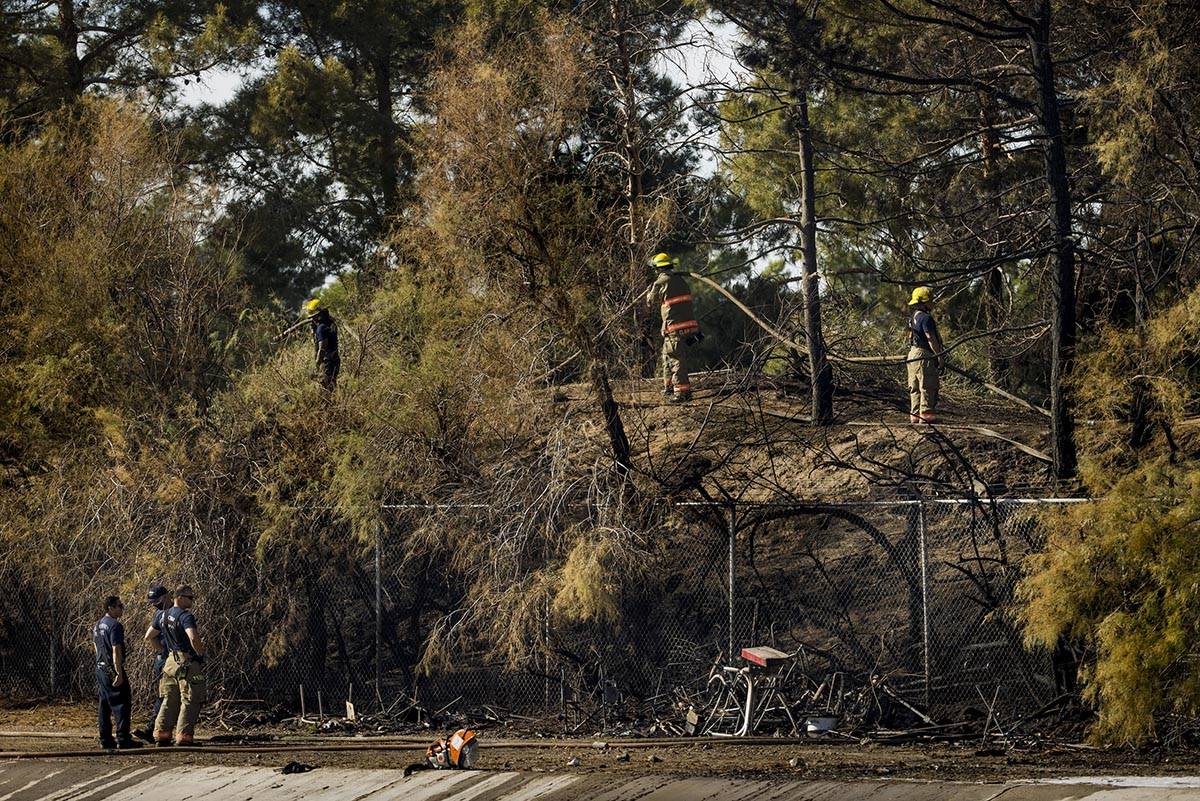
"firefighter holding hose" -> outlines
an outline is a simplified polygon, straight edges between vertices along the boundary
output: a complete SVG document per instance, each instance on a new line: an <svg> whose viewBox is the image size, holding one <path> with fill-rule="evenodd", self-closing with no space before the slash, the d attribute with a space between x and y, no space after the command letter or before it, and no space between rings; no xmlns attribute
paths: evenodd
<svg viewBox="0 0 1200 801"><path fill-rule="evenodd" d="M661 316L663 393L671 403L684 403L691 400L692 391L689 372L690 350L702 340L703 336L695 316L693 301L685 271L680 269L678 259L666 253L659 253L651 261L658 274L647 295L646 304L650 309L657 305Z"/></svg>

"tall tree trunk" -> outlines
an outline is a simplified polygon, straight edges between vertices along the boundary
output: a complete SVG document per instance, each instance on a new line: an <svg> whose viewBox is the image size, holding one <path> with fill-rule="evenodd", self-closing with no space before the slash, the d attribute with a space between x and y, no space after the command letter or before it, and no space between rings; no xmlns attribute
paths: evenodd
<svg viewBox="0 0 1200 801"><path fill-rule="evenodd" d="M84 81L82 64L79 54L79 30L76 18L75 4L73 0L66 0L58 3L58 29L55 34L59 41L62 52L65 82L61 88L62 102L70 102L80 99L84 89Z"/></svg>
<svg viewBox="0 0 1200 801"><path fill-rule="evenodd" d="M629 28L628 11L624 0L610 0L610 13L616 44L616 62L610 72L614 87L621 95L621 117L620 126L626 171L627 241L633 253L641 239L641 223L639 210L642 194L643 169L641 155L641 136L635 90L635 80L629 48Z"/></svg>
<svg viewBox="0 0 1200 801"><path fill-rule="evenodd" d="M625 176L626 235L628 288L643 286L645 275L643 240L645 233L641 210L644 191L644 167L642 153L641 115L638 107L635 89L636 80L630 50L631 25L627 0L609 0L608 9L615 45L615 57L608 65L608 75L619 98L617 127L624 158ZM642 303L633 303L629 312L632 328L643 332L638 341L639 373L654 369L657 352L642 323L644 313Z"/></svg>
<svg viewBox="0 0 1200 801"><path fill-rule="evenodd" d="M613 395L607 365L597 358L592 364L591 375L593 387L596 392L610 441L610 445L617 472L623 482L628 482L632 468L630 444L624 428L618 405Z"/></svg>
<svg viewBox="0 0 1200 801"><path fill-rule="evenodd" d="M1001 268L997 265L989 269L985 277L986 307L986 321L989 331L995 332L1004 326L1005 319L1004 310L1004 276ZM1000 344L993 335L988 339L987 352L989 379L992 383L1003 388L1008 385L1010 363L1004 355Z"/></svg>
<svg viewBox="0 0 1200 801"><path fill-rule="evenodd" d="M382 211L384 216L383 228L386 232L389 219L399 211L399 177L398 166L397 127L394 117L392 86L392 74L389 43L389 37L385 37L376 56L374 67L374 83L378 118L379 136L378 152L380 189L383 203Z"/></svg>
<svg viewBox="0 0 1200 801"><path fill-rule="evenodd" d="M1154 410L1152 387L1147 378L1140 376L1132 380L1130 414L1131 428L1128 442L1131 449L1138 450L1150 444L1153 428L1151 417ZM1138 339L1138 349L1144 348L1147 335L1147 322L1149 315L1148 301L1142 277L1142 258L1148 238L1138 225L1133 274L1135 284L1134 299L1134 326Z"/></svg>
<svg viewBox="0 0 1200 801"><path fill-rule="evenodd" d="M1001 213L998 161L1000 149L991 98L983 93L980 98L980 148L983 161L983 187L989 198L993 225L999 225ZM984 286L985 293L984 302L986 321L989 330L994 332L1000 329L1005 321L1003 296L1004 290L1004 274L998 261L985 275ZM994 335L988 339L987 352L989 379L996 385L1005 387L1008 382L1010 365ZM1002 248L998 234L995 245L989 249L988 258L998 259Z"/></svg>
<svg viewBox="0 0 1200 801"><path fill-rule="evenodd" d="M1075 243L1073 239L1071 197L1058 100L1056 92L1054 64L1050 48L1051 14L1050 0L1039 0L1034 28L1030 32L1031 57L1039 95L1039 115L1045 138L1044 151L1047 184L1052 205L1052 228L1055 238L1051 282L1053 301L1051 333L1051 449L1055 478L1068 480L1076 474L1077 462L1072 393L1067 384L1072 372L1076 339Z"/></svg>
<svg viewBox="0 0 1200 801"><path fill-rule="evenodd" d="M811 417L814 425L828 425L833 419L833 384L832 369L828 362L822 333L820 292L818 272L816 240L817 228L815 206L815 171L811 129L809 120L807 87L794 82L792 89L794 105L794 118L799 147L801 182L801 263L804 292L804 314L811 388Z"/></svg>

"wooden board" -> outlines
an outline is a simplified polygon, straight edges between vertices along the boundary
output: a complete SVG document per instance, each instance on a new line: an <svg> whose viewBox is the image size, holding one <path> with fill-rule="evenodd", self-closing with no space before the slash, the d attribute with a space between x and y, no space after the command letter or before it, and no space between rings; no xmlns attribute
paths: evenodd
<svg viewBox="0 0 1200 801"><path fill-rule="evenodd" d="M767 646L743 648L741 654L742 658L751 663L763 667L773 667L783 663L789 658L788 654Z"/></svg>

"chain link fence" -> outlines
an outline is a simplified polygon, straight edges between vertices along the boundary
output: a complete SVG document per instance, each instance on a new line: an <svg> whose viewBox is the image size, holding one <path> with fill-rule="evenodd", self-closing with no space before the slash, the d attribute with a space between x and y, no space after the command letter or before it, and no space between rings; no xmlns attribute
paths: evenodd
<svg viewBox="0 0 1200 801"><path fill-rule="evenodd" d="M225 608L212 639L220 643L209 671L224 699L264 703L332 712L351 696L360 710L400 709L415 699L427 711L456 708L588 723L589 709L659 711L673 688L702 686L711 667L750 646L766 645L802 654L807 668L821 675L839 674L847 685L882 680L902 700L938 719L958 719L985 710L1012 717L1036 710L1057 695L1048 653L1026 650L1010 615L1013 592L1024 557L1040 545L1037 518L1049 508L1073 500L909 501L837 504L679 504L666 534L647 545L642 572L623 585L618 619L564 625L546 608L541 639L513 660L494 659L482 646L453 654L451 664L429 671L417 670L432 629L452 622L464 600L447 563L407 557L404 547L408 512L393 510L373 543L361 543L337 553L314 553L207 579L238 581L250 595L264 588L281 599L269 614ZM88 697L91 693L90 620L53 628L55 600L20 591L0 594L0 698ZM131 651L135 685L143 698L151 692L148 671L136 645ZM134 614L126 630L137 640L144 623Z"/></svg>

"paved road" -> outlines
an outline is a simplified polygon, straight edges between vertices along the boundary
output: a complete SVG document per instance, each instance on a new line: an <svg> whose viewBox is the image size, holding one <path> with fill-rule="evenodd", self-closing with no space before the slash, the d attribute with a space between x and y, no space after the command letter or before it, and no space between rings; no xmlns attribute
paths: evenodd
<svg viewBox="0 0 1200 801"><path fill-rule="evenodd" d="M98 765L81 760L0 762L0 801L69 801L163 799L174 801L293 801L297 799L324 801L566 801L573 798L600 801L869 801L1135 801L1200 801L1200 779L1090 779L1032 783L986 784L880 781L848 782L756 781L728 779L682 779L659 776L616 778L595 774L538 774L507 772L422 772L406 779L398 770L356 770L319 768L309 773L285 776L270 768L203 766L163 768L143 763Z"/></svg>

